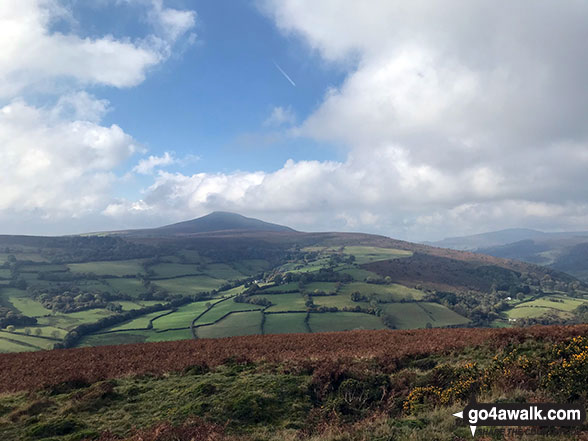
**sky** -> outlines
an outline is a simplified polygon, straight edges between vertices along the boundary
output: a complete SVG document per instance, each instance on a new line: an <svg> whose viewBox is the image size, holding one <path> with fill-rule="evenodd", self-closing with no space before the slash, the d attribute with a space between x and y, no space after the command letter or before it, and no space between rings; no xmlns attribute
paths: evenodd
<svg viewBox="0 0 588 441"><path fill-rule="evenodd" d="M156 226L193 218L218 210L235 212L307 231L361 231L414 241L431 240L514 227L536 228L546 231L588 230L588 8L587 0L494 3L486 0L409 1L391 0L92 0L1 0L0 11L0 234L64 234Z"/></svg>

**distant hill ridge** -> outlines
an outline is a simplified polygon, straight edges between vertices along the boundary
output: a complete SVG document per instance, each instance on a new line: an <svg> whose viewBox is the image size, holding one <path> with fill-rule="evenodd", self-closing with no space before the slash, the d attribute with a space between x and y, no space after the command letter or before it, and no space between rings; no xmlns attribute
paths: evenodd
<svg viewBox="0 0 588 441"><path fill-rule="evenodd" d="M253 218L246 217L239 214L228 212L216 211L202 217L156 228L148 230L157 234L193 234L214 232L227 231L259 231L282 232L295 232L295 230L289 227L266 222ZM147 230L141 230L143 233Z"/></svg>

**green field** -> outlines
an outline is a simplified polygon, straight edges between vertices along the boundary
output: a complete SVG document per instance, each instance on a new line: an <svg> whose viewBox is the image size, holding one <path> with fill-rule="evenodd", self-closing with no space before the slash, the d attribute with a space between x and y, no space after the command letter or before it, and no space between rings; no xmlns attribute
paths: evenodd
<svg viewBox="0 0 588 441"><path fill-rule="evenodd" d="M41 317L37 319L39 325L47 325L66 330L70 330L82 323L92 323L112 314L111 312L104 309L93 309L85 311L77 312L65 314L61 313L45 317Z"/></svg>
<svg viewBox="0 0 588 441"><path fill-rule="evenodd" d="M365 307L370 305L366 302L353 302L350 295L346 294L337 294L339 295L323 296L313 296L312 299L315 305L320 306L333 307L342 308L346 307L353 308L357 306L361 306Z"/></svg>
<svg viewBox="0 0 588 441"><path fill-rule="evenodd" d="M104 279L104 282L109 286L118 292L132 296L137 297L138 295L147 291L139 279L129 278L110 278L108 279Z"/></svg>
<svg viewBox="0 0 588 441"><path fill-rule="evenodd" d="M151 320L169 311L158 311L151 313L138 317L134 319L106 329L101 332L108 331L116 331L134 329L145 329L149 326L150 320Z"/></svg>
<svg viewBox="0 0 588 441"><path fill-rule="evenodd" d="M382 277L375 273L365 270L361 268L349 266L346 265L335 271L342 273L350 275L356 281L362 282L369 278L379 279Z"/></svg>
<svg viewBox="0 0 588 441"><path fill-rule="evenodd" d="M337 290L337 283L333 282L313 282L307 284L303 286L303 291L311 294L316 291L322 291L326 293L335 293Z"/></svg>
<svg viewBox="0 0 588 441"><path fill-rule="evenodd" d="M244 303L240 303L234 302L231 298L218 303L195 322L196 325L202 325L211 323L216 321L226 314L230 312L237 311L245 311L261 309L263 308L262 306Z"/></svg>
<svg viewBox="0 0 588 441"><path fill-rule="evenodd" d="M19 268L19 272L63 272L68 271L68 267L66 265L56 264L48 264L46 265L24 265Z"/></svg>
<svg viewBox="0 0 588 441"><path fill-rule="evenodd" d="M291 293L287 294L259 295L253 296L253 298L265 298L269 300L273 305L266 310L271 312L284 311L305 311L306 309L304 297L299 293Z"/></svg>
<svg viewBox="0 0 588 441"><path fill-rule="evenodd" d="M282 314L265 314L264 334L300 333L306 333L308 330L304 321L307 313L286 313Z"/></svg>
<svg viewBox="0 0 588 441"><path fill-rule="evenodd" d="M193 320L200 314L206 310L206 304L209 302L195 302L182 306L170 314L162 317L153 321L153 329L158 331L162 330L186 327L190 327Z"/></svg>
<svg viewBox="0 0 588 441"><path fill-rule="evenodd" d="M201 276L194 276L182 277L173 279L158 280L152 283L173 294L184 294L189 295L203 292L207 292L218 288L227 282L224 280L216 279L203 275Z"/></svg>
<svg viewBox="0 0 588 441"><path fill-rule="evenodd" d="M349 254L355 256L355 263L359 264L363 264L372 262L412 256L413 252L397 249L361 246L345 246L344 251L345 254Z"/></svg>
<svg viewBox="0 0 588 441"><path fill-rule="evenodd" d="M138 259L131 259L133 260L113 261L101 261L82 263L69 264L67 265L73 273L92 273L98 275L109 275L121 277L134 275L143 273L142 260Z"/></svg>
<svg viewBox="0 0 588 441"><path fill-rule="evenodd" d="M562 296L546 296L529 302L524 302L519 304L512 309L505 312L506 316L511 319L535 318L539 318L546 315L551 314L558 316L563 319L569 319L573 317L572 311L581 305L586 303L586 300L573 298ZM559 300L553 301L549 299Z"/></svg>
<svg viewBox="0 0 588 441"><path fill-rule="evenodd" d="M0 332L0 353L21 352L36 351L41 349L37 347L29 345L23 345L18 342L18 340L14 339L11 333L5 337L5 332Z"/></svg>
<svg viewBox="0 0 588 441"><path fill-rule="evenodd" d="M300 273L317 271L328 266L329 262L329 258L323 258L310 262L292 262L285 264L280 267L280 271L285 272Z"/></svg>
<svg viewBox="0 0 588 441"><path fill-rule="evenodd" d="M82 337L78 345L79 347L113 345L126 344L146 342L148 337L155 333L152 331L124 331L122 332L118 332L106 334L94 334Z"/></svg>
<svg viewBox="0 0 588 441"><path fill-rule="evenodd" d="M170 341L177 340L192 339L194 338L190 329L184 329L180 330L173 330L162 332L151 332L147 337L146 341L149 342Z"/></svg>
<svg viewBox="0 0 588 441"><path fill-rule="evenodd" d="M2 331L0 331L0 336L3 341L9 340L20 343L24 347L29 347L31 346L37 349L52 349L55 341L47 339L41 338L36 337L32 335L24 335Z"/></svg>
<svg viewBox="0 0 588 441"><path fill-rule="evenodd" d="M359 329L386 329L380 318L373 315L363 313L341 312L335 313L311 313L309 323L312 332L326 332L343 331Z"/></svg>
<svg viewBox="0 0 588 441"><path fill-rule="evenodd" d="M11 272L9 269L1 268L0 269L0 278L5 279L10 279L11 277Z"/></svg>
<svg viewBox="0 0 588 441"><path fill-rule="evenodd" d="M224 297L237 295L241 293L246 289L244 285L240 285L236 287L229 289L230 290L220 292L219 295L220 296Z"/></svg>
<svg viewBox="0 0 588 441"><path fill-rule="evenodd" d="M233 336L257 334L261 334L261 329L262 313L258 311L254 311L250 312L240 312L231 314L220 321L212 325L203 326L196 329L197 335L200 338L217 338Z"/></svg>
<svg viewBox="0 0 588 441"><path fill-rule="evenodd" d="M242 279L246 277L246 275L240 272L228 264L216 263L206 265L203 272L207 275L214 278L228 280L237 280Z"/></svg>
<svg viewBox="0 0 588 441"><path fill-rule="evenodd" d="M295 292L299 291L299 283L297 282L292 282L285 284L281 285L271 286L268 287L263 289L263 293L266 294L282 293Z"/></svg>
<svg viewBox="0 0 588 441"><path fill-rule="evenodd" d="M238 261L231 262L231 266L236 270L243 274L251 276L264 271L270 269L271 266L268 261L261 259L242 259Z"/></svg>
<svg viewBox="0 0 588 441"><path fill-rule="evenodd" d="M47 309L39 302L29 298L23 297L10 297L9 301L16 309L20 311L25 315L32 317L42 316L45 315L53 313L51 310Z"/></svg>
<svg viewBox="0 0 588 441"><path fill-rule="evenodd" d="M406 287L402 285L396 284L385 285L381 284L374 284L362 282L354 282L343 285L340 290L341 294L351 295L352 293L357 292L368 296L372 294L376 295L376 298L385 301L399 301L403 299L419 300L423 298L424 294L420 291L415 289Z"/></svg>
<svg viewBox="0 0 588 441"><path fill-rule="evenodd" d="M385 313L393 317L396 329L404 329L425 328L429 322L432 327L439 327L469 323L468 319L450 310L446 307L435 303L417 302L411 303L397 303L385 304L379 305L384 309Z"/></svg>
<svg viewBox="0 0 588 441"><path fill-rule="evenodd" d="M155 265L149 267L155 274L155 278L171 278L180 276L191 275L197 275L203 273L197 269L201 265L191 264L169 263L163 263Z"/></svg>

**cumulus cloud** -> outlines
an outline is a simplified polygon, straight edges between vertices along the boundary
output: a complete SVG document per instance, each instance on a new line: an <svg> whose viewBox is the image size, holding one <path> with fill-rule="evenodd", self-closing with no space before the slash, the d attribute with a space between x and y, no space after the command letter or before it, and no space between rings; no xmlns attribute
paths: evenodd
<svg viewBox="0 0 588 441"><path fill-rule="evenodd" d="M134 172L141 174L149 174L153 172L155 168L163 167L177 163L177 159L174 158L169 152L165 152L163 156L156 156L152 155L145 159L141 159L137 165L133 169Z"/></svg>
<svg viewBox="0 0 588 441"><path fill-rule="evenodd" d="M64 119L55 117L55 109L38 109L18 99L0 109L0 187L0 211L4 215L11 213L15 214L33 211L46 218L64 218L86 215L108 200L112 185L116 180L113 170L137 151L136 142L117 125L106 127L87 120Z"/></svg>
<svg viewBox="0 0 588 441"><path fill-rule="evenodd" d="M368 172L385 151L394 146L394 165L385 161L391 171L384 183L391 192L412 187L410 202L397 195L394 206L376 209L381 215L408 208L405 219L407 228L418 229L422 219L428 219L432 234L518 225L540 225L545 228L569 228L586 207L586 197L580 189L587 186L588 128L588 89L581 87L588 72L583 42L588 36L588 4L577 2L563 6L556 2L542 2L529 7L514 3L496 9L491 1L452 0L448 3L386 1L346 2L325 1L266 0L260 6L283 32L301 38L326 60L347 66L350 73L340 86L327 91L321 106L296 128L297 135L338 143L350 150L350 158L366 158L357 166ZM482 222L475 210L488 215L492 222ZM456 222L455 213L459 211L462 221Z"/></svg>
<svg viewBox="0 0 588 441"><path fill-rule="evenodd" d="M58 0L5 0L0 3L0 139L0 220L3 225L22 225L14 219L43 220L48 224L76 218L88 221L112 202L118 172L130 157L142 150L134 139L116 124L102 125L103 116L110 110L110 103L83 90L84 86L101 85L121 88L134 86L143 81L148 70L168 57L173 44L195 25L195 12L165 8L162 1L154 0L148 4L146 13L153 25L147 38L132 41L128 38L117 39L110 35L93 38L81 37L74 33L55 32L52 25L59 20L75 23L72 11L67 4ZM61 231L68 232L67 222Z"/></svg>
<svg viewBox="0 0 588 441"><path fill-rule="evenodd" d="M421 239L521 225L549 229L579 228L588 217L588 203L584 190L588 185L588 89L581 86L588 75L588 64L583 43L588 37L588 5L583 2L568 3L542 2L527 7L513 2L498 9L492 1L451 0L440 4L422 0L411 1L260 0L260 9L274 20L280 31L306 42L310 49L349 73L340 85L327 90L320 106L289 132L294 135L337 144L348 152L343 162L289 161L283 168L269 173L200 174L189 176L161 173L142 199L148 206L169 208L186 217L211 209L232 209L318 228L364 229L402 237ZM288 119L284 109L276 108L266 124Z"/></svg>
<svg viewBox="0 0 588 441"><path fill-rule="evenodd" d="M284 125L293 125L296 121L296 117L294 112L292 108L288 107L277 106L273 108L271 113L268 118L264 121L263 125L267 127L278 127Z"/></svg>

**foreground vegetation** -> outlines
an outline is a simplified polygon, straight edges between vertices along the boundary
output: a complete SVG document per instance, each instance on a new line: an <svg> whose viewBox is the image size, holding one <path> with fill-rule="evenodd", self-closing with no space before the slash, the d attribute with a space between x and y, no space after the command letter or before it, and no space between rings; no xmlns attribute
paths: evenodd
<svg viewBox="0 0 588 441"><path fill-rule="evenodd" d="M0 429L3 439L30 441L37 440L163 441L228 440L264 441L291 440L325 441L346 440L471 440L470 430L451 414L463 409L473 392L481 402L586 402L585 381L588 375L588 327L538 327L504 330L473 330L369 331L328 334L250 337L69 350L0 356ZM587 426L553 430L524 428L515 436L506 428L478 428L477 439L513 439L546 440L585 439ZM38 382L35 360L44 359L43 382ZM64 359L72 360L73 366L63 371ZM30 366L34 372L20 371L23 366Z"/></svg>

